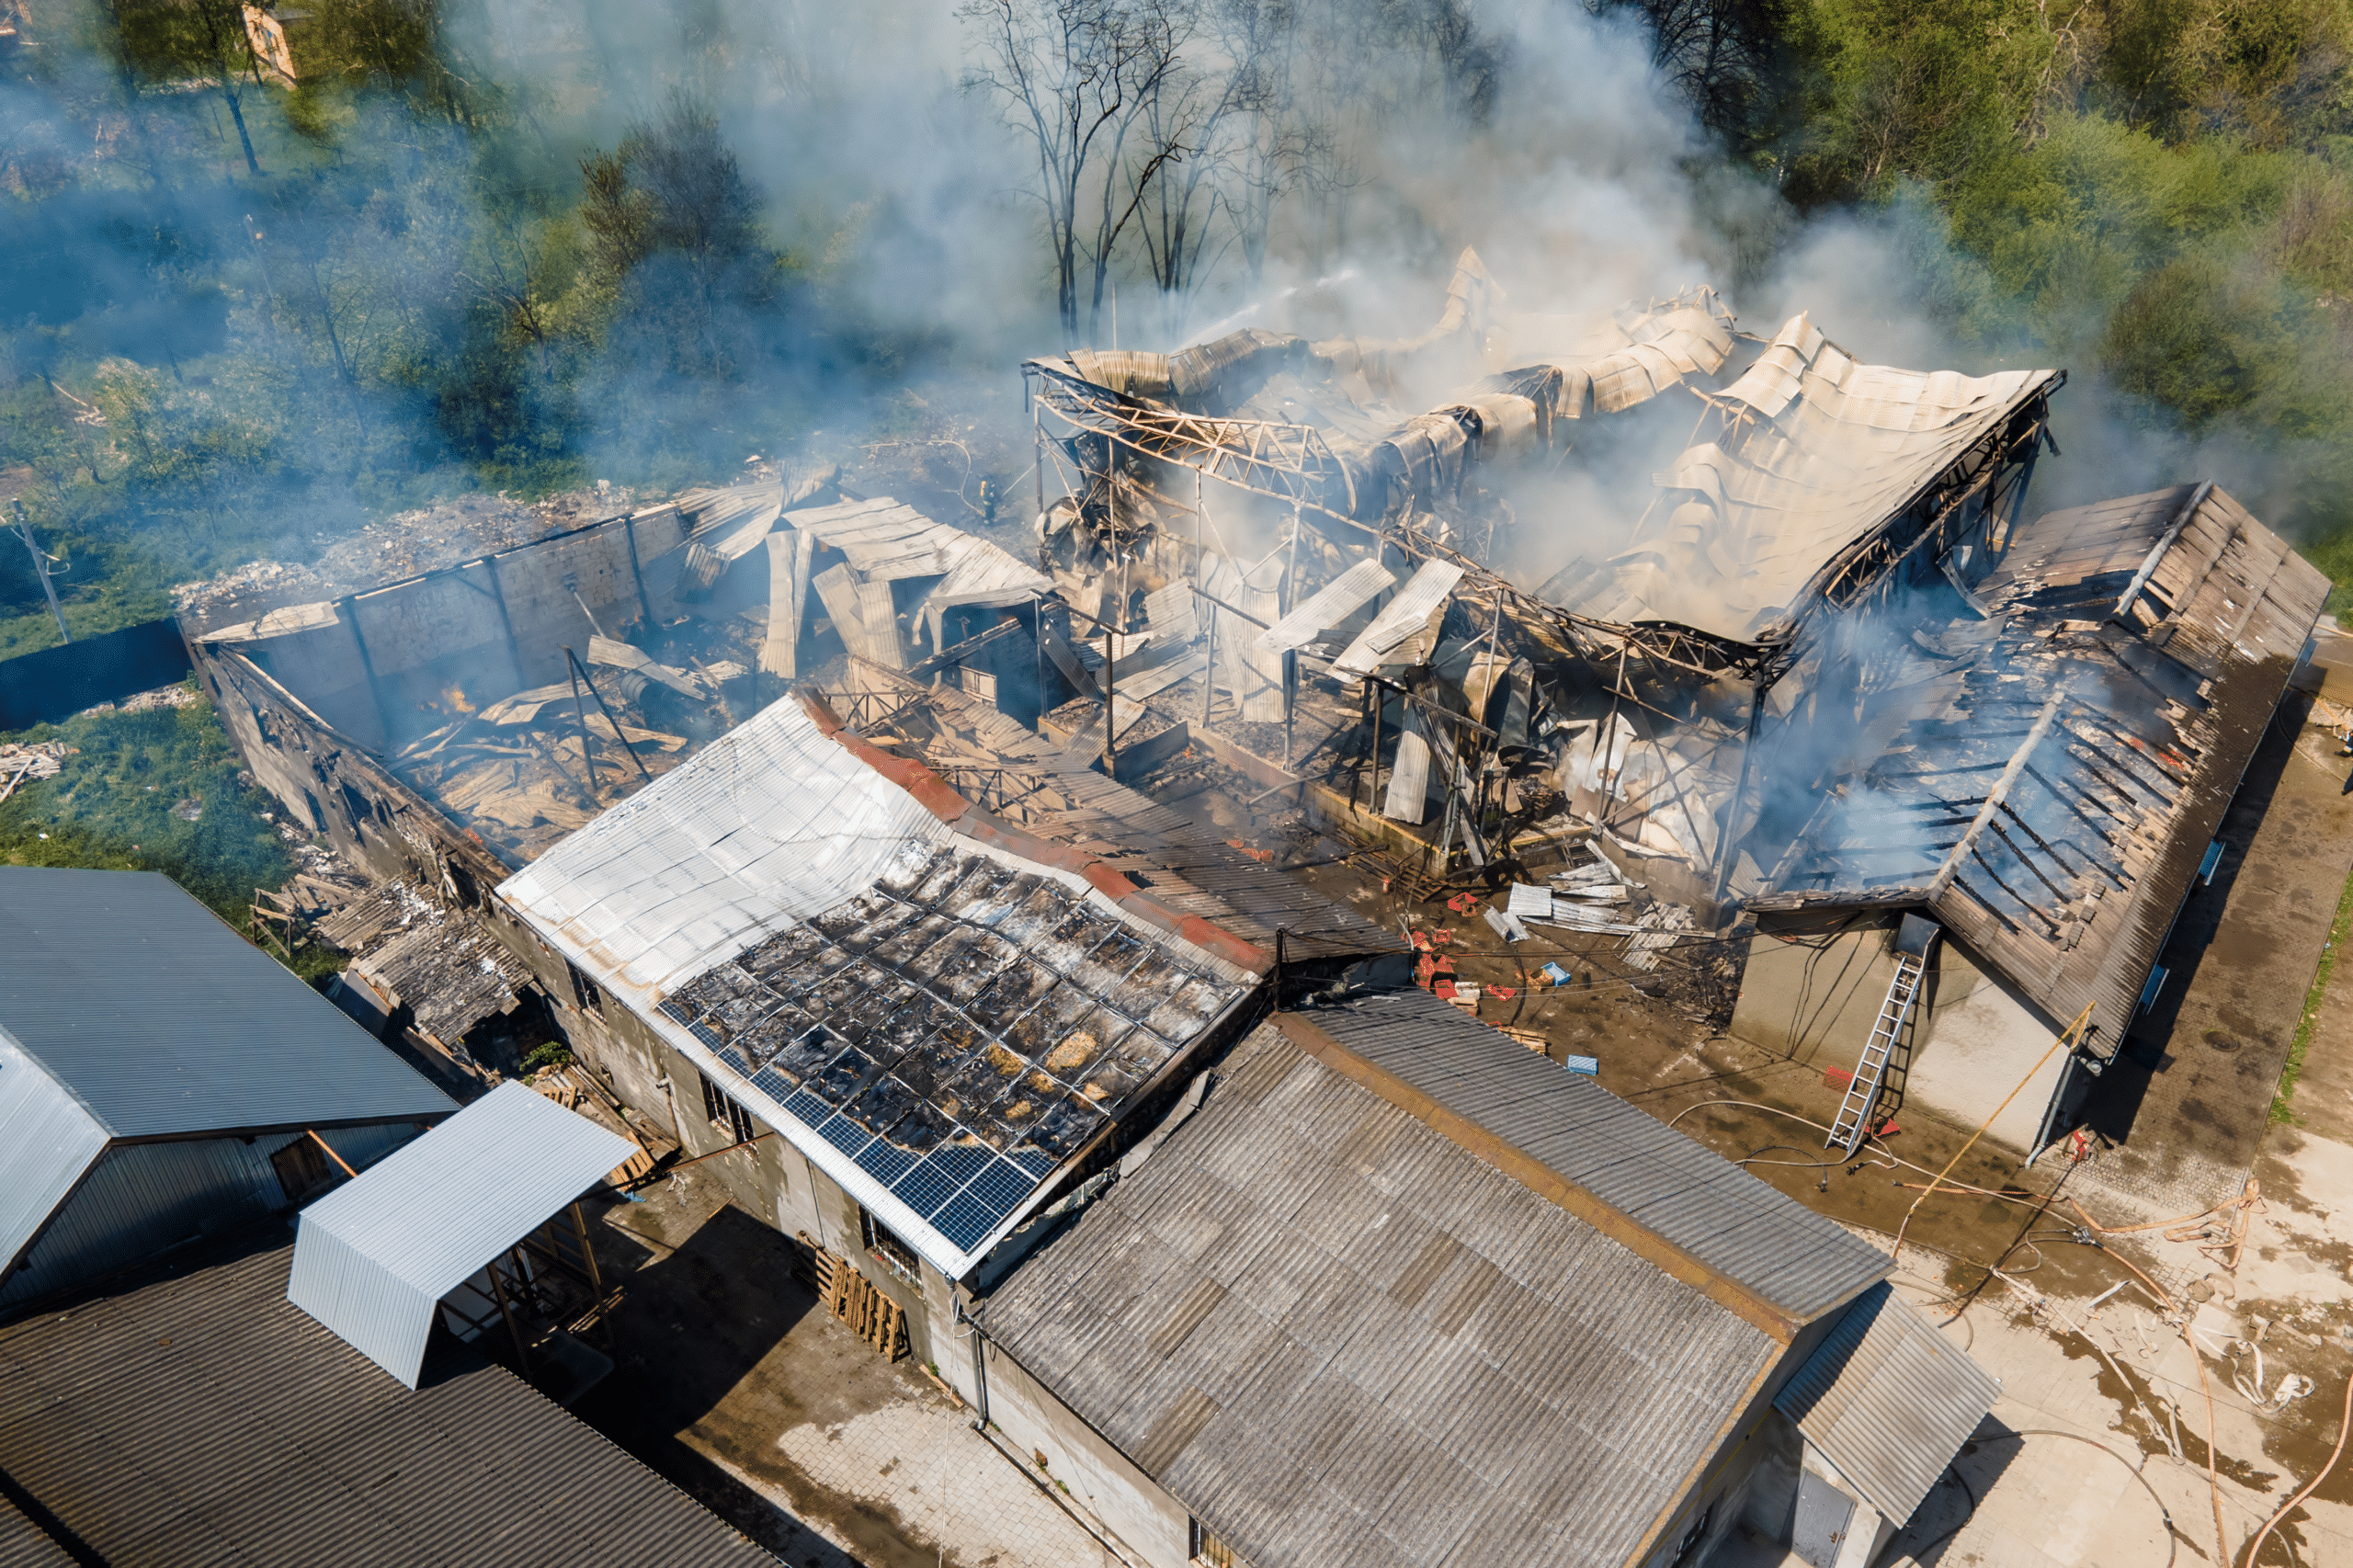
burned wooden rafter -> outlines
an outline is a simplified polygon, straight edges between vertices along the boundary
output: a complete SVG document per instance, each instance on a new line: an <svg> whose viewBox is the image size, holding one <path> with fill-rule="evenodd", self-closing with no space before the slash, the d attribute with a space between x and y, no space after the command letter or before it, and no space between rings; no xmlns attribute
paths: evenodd
<svg viewBox="0 0 2353 1568"><path fill-rule="evenodd" d="M1931 881L1931 895L1940 893L1952 881L1964 852L1970 850L2025 767L2032 753L2056 724L2062 710L2073 695L2064 686L2046 701L2036 722L1981 806L1972 823Z"/></svg>
<svg viewBox="0 0 2353 1568"><path fill-rule="evenodd" d="M1379 530L1355 517L1357 498L1353 475L1313 426L1204 415L1161 408L1066 372L1034 363L1024 367L1025 374L1037 376L1033 409L1040 419L1050 411L1071 429L1151 458L1191 467L1231 485L1313 510L1353 528L1378 535ZM1343 510L1328 504L1333 481L1337 480Z"/></svg>
<svg viewBox="0 0 2353 1568"><path fill-rule="evenodd" d="M950 665L963 662L979 650L1023 629L1018 619L1008 619L995 623L981 631L910 665L904 674L917 679Z"/></svg>

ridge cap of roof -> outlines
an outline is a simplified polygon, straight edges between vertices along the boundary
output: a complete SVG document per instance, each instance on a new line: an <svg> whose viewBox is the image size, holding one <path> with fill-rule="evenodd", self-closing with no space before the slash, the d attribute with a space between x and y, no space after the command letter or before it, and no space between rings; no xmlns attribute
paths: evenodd
<svg viewBox="0 0 2353 1568"><path fill-rule="evenodd" d="M1655 1267L1695 1289L1783 1346L1792 1343L1807 1321L1788 1312L1536 1157L1340 1043L1302 1014L1278 1011L1268 1020L1317 1062L1354 1082L1622 1245Z"/></svg>

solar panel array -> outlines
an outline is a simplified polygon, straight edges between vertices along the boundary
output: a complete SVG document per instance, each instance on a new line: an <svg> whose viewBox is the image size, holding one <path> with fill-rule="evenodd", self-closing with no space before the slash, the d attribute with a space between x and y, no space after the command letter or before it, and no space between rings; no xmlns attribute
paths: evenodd
<svg viewBox="0 0 2353 1568"><path fill-rule="evenodd" d="M960 1252L970 1252L1054 1170L1128 1107L1154 1074L1245 989L1202 962L1138 933L1048 876L1017 870L969 850L911 845L869 890L696 977L661 1005L754 1088L856 1163Z"/></svg>

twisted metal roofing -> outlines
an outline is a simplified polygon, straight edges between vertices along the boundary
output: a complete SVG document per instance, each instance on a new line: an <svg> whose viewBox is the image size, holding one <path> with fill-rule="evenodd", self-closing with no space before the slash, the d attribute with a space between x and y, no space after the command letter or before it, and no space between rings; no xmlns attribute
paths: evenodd
<svg viewBox="0 0 2353 1568"><path fill-rule="evenodd" d="M1762 640L1797 609L1824 566L1895 516L1969 449L2059 380L2054 370L2006 371L1981 378L1860 364L1824 336L1802 312L1785 324L1757 361L1714 400L1727 413L1717 438L1688 448L1654 481L1664 493L1641 535L1563 607L1612 622L1667 620L1741 643Z"/></svg>
<svg viewBox="0 0 2353 1568"><path fill-rule="evenodd" d="M1874 672L1860 699L1866 716L1856 787L1825 800L1758 908L1918 903L1995 963L2056 1021L2095 1003L2093 1029L2110 1049L2139 1014L2141 992L2255 750L2276 713L2329 588L2328 579L2218 488L2185 485L2050 514L2016 531L1975 592L1993 618L1923 626Z"/></svg>

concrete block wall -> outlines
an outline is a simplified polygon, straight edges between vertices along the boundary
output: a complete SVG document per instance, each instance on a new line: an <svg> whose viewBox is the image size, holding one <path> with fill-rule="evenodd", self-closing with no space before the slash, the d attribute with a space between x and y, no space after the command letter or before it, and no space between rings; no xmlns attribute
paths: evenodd
<svg viewBox="0 0 2353 1568"><path fill-rule="evenodd" d="M1821 917L1806 923L1768 923L1752 938L1731 1031L1736 1037L1817 1070L1854 1068L1873 1027L1897 963L1889 945L1893 917L1871 916L1840 931ZM2042 1055L2062 1028L1949 934L1938 940L1924 992L1902 1039L1909 1051L1902 1099L1881 1098L1881 1113L1918 1104L1968 1128L1983 1123ZM2022 1152L2030 1147L2065 1067L2063 1057L2052 1056L1995 1120L1987 1134Z"/></svg>

